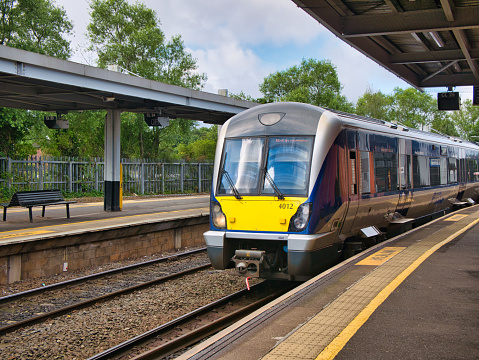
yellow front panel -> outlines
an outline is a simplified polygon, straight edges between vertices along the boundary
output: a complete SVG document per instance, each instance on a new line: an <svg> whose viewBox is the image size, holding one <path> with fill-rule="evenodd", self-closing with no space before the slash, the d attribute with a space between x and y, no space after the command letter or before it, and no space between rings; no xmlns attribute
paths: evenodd
<svg viewBox="0 0 479 360"><path fill-rule="evenodd" d="M226 216L227 220L227 229L232 230L258 231L287 232L290 218L295 214L298 208L308 198L287 197L283 201L271 196L246 196L239 200L231 196L226 197L217 197L216 199L220 202L222 209Z"/></svg>

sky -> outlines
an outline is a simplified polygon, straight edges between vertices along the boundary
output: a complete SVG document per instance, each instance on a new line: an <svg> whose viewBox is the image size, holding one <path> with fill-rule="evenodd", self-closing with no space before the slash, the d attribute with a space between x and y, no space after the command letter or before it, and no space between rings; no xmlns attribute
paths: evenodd
<svg viewBox="0 0 479 360"><path fill-rule="evenodd" d="M208 80L202 90L216 94L219 89L227 89L231 93L237 94L242 92L255 98L262 97L258 87L265 77L274 72L285 70L294 65L299 65L302 59L330 60L337 68L338 76L343 88L343 93L353 104L368 88L388 94L392 93L395 87L408 88L408 84L336 37L289 0L144 0L144 4L155 11L161 23L161 28L168 40L174 35L181 35L187 50L197 60L198 72L207 74ZM88 44L86 36L86 27L90 20L88 0L54 0L57 5L63 7L74 26L74 36L69 37L75 52L71 60L77 62L95 66L95 57L84 50ZM461 99L472 98L472 87L464 87L456 90L461 92ZM436 97L434 90L425 90Z"/></svg>

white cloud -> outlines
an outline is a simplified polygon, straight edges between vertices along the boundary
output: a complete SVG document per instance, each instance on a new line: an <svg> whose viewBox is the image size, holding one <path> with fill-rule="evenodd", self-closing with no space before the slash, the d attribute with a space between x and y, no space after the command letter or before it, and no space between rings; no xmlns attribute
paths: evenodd
<svg viewBox="0 0 479 360"><path fill-rule="evenodd" d="M259 97L258 85L271 70L266 68L261 59L256 56L253 51L240 47L239 44L231 42L217 47L198 50L191 50L192 55L198 60L197 62L200 72L205 72L208 76L208 80L204 89L206 91L215 93L220 89L228 89L230 93L238 94L242 91L247 94L255 97Z"/></svg>
<svg viewBox="0 0 479 360"><path fill-rule="evenodd" d="M234 94L242 91L254 97L261 96L257 87L269 73L287 68L300 62L302 58L330 59L337 67L339 79L344 86L343 92L349 100L355 102L369 86L374 90L389 93L397 86L408 87L406 83L334 36L290 0L140 0L148 7L155 10L162 23L161 27L168 39L173 35L181 34L187 48L197 60L198 71L207 74L208 78L204 91L216 93L219 89L226 88ZM74 48L79 43L86 47L87 42L84 35L89 18L89 6L86 0L56 0L57 4L64 6L68 16L74 21L75 29ZM78 51L72 60L85 63L94 64L94 59Z"/></svg>
<svg viewBox="0 0 479 360"><path fill-rule="evenodd" d="M308 42L320 33L325 31L316 22L300 9L290 0L244 0L240 1L230 0L164 0L160 2L153 0L146 0L145 4L157 12L161 22L163 31L169 36L179 33L191 47L202 46L206 43L210 46L220 46L226 42L235 41L243 45L256 45L268 42L276 45L292 41L303 44Z"/></svg>

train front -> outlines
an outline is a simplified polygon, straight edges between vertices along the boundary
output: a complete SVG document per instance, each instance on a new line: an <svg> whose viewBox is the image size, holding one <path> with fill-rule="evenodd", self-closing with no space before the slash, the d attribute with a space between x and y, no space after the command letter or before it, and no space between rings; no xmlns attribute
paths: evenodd
<svg viewBox="0 0 479 360"><path fill-rule="evenodd" d="M237 275L275 279L301 279L315 271L310 252L314 252L313 246L317 248L316 237L309 228L310 218L313 210L312 203L308 200L319 171L311 171L313 153L318 151L319 144L315 145L319 122L323 109L302 104L288 103L276 103L255 107L235 116L226 122L220 133L217 146L211 195L210 230L204 234L210 260L216 269L236 268Z"/></svg>

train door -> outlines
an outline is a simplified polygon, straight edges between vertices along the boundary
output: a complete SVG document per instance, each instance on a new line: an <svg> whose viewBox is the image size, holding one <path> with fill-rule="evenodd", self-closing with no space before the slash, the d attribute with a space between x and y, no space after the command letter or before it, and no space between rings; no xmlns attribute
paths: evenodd
<svg viewBox="0 0 479 360"><path fill-rule="evenodd" d="M396 212L402 215L402 216L406 216L412 201L413 193L411 188L412 178L411 151L407 151L411 146L411 140L399 139L399 159L398 163L399 171L399 197Z"/></svg>
<svg viewBox="0 0 479 360"><path fill-rule="evenodd" d="M359 205L359 194L360 158L359 153L357 150L357 131L348 131L348 140L347 163L347 169L345 169L347 174L348 194L348 200L349 206L342 226L341 233L346 234L350 233L355 219L356 218Z"/></svg>
<svg viewBox="0 0 479 360"><path fill-rule="evenodd" d="M412 201L413 192L411 188L412 180L412 168L411 159L412 147L411 140L399 139L399 157L398 161L399 173L399 198L397 207L395 211L403 216L406 216Z"/></svg>
<svg viewBox="0 0 479 360"><path fill-rule="evenodd" d="M413 193L411 187L411 155L400 154L399 159L400 181L399 188L399 198L397 207L396 212L402 215L402 216L406 216L409 208L411 204L412 200Z"/></svg>

